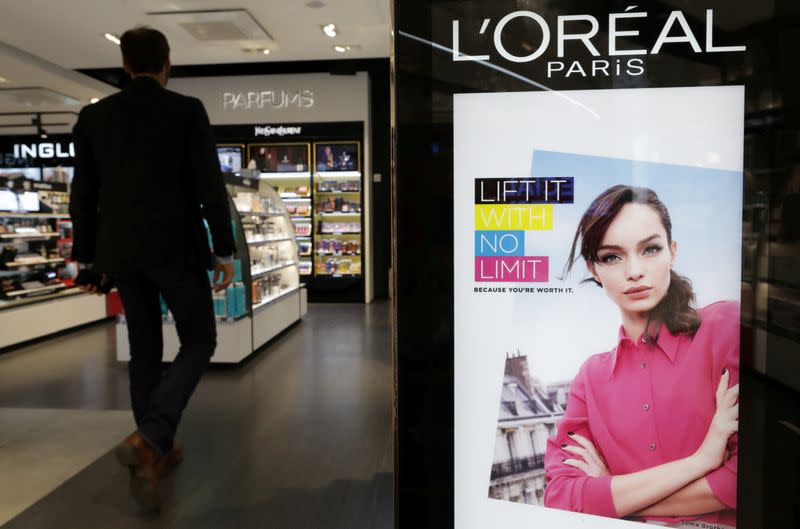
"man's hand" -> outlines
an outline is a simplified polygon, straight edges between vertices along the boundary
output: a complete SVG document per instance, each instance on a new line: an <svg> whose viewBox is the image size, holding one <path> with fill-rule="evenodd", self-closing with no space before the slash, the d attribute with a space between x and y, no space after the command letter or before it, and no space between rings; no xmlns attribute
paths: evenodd
<svg viewBox="0 0 800 529"><path fill-rule="evenodd" d="M234 273L234 267L233 263L221 264L217 262L214 266L214 275L213 277L214 291L219 292L227 288L232 281Z"/></svg>
<svg viewBox="0 0 800 529"><path fill-rule="evenodd" d="M90 294L102 295L107 294L113 285L111 285L111 281L107 274L103 273L99 273L91 269L86 269L80 271L76 279L75 283L81 291Z"/></svg>

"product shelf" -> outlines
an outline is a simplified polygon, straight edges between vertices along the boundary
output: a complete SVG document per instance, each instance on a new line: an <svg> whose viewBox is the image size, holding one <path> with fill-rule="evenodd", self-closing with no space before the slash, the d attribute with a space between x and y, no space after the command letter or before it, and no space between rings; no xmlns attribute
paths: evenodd
<svg viewBox="0 0 800 529"><path fill-rule="evenodd" d="M65 213L22 213L4 212L0 212L0 218L10 218L33 219L69 219L69 215Z"/></svg>
<svg viewBox="0 0 800 529"><path fill-rule="evenodd" d="M254 278L258 277L280 270L288 267L297 265L299 261L294 261L278 265L268 268L262 270L254 271L251 268L251 277Z"/></svg>
<svg viewBox="0 0 800 529"><path fill-rule="evenodd" d="M270 173L262 172L260 174L260 179L265 180L275 179L290 180L306 180L310 178L311 174L308 170L304 172L268 172Z"/></svg>
<svg viewBox="0 0 800 529"><path fill-rule="evenodd" d="M300 288L299 286L287 289L277 294L261 300L258 304L253 304L253 310L254 312L271 304L272 303L277 301L286 296L299 290Z"/></svg>
<svg viewBox="0 0 800 529"><path fill-rule="evenodd" d="M254 240L248 240L247 243L250 246L255 246L288 241L292 241L292 237L285 237L276 239Z"/></svg>
<svg viewBox="0 0 800 529"><path fill-rule="evenodd" d="M284 212L270 212L272 213L264 212L251 212L239 211L240 216L245 217L271 218L276 217L280 217L284 215Z"/></svg>
<svg viewBox="0 0 800 529"><path fill-rule="evenodd" d="M325 172L321 171L314 174L315 177L330 178L360 178L362 175L360 171L347 171Z"/></svg>
<svg viewBox="0 0 800 529"><path fill-rule="evenodd" d="M342 212L316 212L317 215L333 217L361 217L361 212L348 213Z"/></svg>
<svg viewBox="0 0 800 529"><path fill-rule="evenodd" d="M67 261L61 257L56 259L46 259L28 262L16 262L18 261L7 262L5 266L15 268L33 266L39 266L51 264L63 263Z"/></svg>
<svg viewBox="0 0 800 529"><path fill-rule="evenodd" d="M60 237L60 234L55 232L41 232L39 233L10 233L0 234L0 239L9 240L7 239L14 240L41 239L45 239L49 238Z"/></svg>
<svg viewBox="0 0 800 529"><path fill-rule="evenodd" d="M45 294L33 297L11 300L0 300L0 311L16 307L28 305L32 303L37 303L72 296L79 295L83 293L79 288L68 288L70 287L51 294Z"/></svg>

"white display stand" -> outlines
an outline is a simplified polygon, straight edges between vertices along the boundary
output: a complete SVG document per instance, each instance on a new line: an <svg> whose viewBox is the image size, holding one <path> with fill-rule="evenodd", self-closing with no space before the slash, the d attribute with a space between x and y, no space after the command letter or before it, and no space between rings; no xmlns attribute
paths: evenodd
<svg viewBox="0 0 800 529"><path fill-rule="evenodd" d="M82 294L78 289L71 289L39 298L34 303L26 300L26 303L13 302L0 304L0 349L43 337L75 327L102 320L107 317L105 297Z"/></svg>
<svg viewBox="0 0 800 529"><path fill-rule="evenodd" d="M246 286L248 311L244 314L217 318L217 347L211 363L232 364L239 363L297 321L307 312L307 292L305 286L299 283L298 260L298 249L291 220L279 196L267 183L255 178L244 178L239 174L226 178L232 198L232 213L236 227L237 255L244 271L240 280ZM163 361L172 362L177 355L180 345L174 322L168 316L163 323ZM117 325L117 360L130 361L130 353L127 325L123 316ZM258 287L270 278L263 290ZM272 250L264 252L268 246Z"/></svg>
<svg viewBox="0 0 800 529"><path fill-rule="evenodd" d="M218 346L211 363L235 364L240 362L262 347L270 340L299 320L307 313L307 290L302 288L284 295L272 302L255 310L253 318L247 317L231 322L221 321L217 323ZM180 345L174 323L166 321L163 326L164 362L170 362L175 359ZM116 328L117 352L117 361L130 361L130 351L126 324L122 318Z"/></svg>

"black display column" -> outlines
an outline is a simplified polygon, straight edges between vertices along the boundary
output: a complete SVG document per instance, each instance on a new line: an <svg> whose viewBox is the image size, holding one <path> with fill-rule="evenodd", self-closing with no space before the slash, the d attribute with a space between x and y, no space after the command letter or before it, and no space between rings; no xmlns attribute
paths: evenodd
<svg viewBox="0 0 800 529"><path fill-rule="evenodd" d="M574 214L574 224L593 196L576 174L537 173L537 163L553 169L564 152L600 174L611 156L586 140L593 112L605 123L613 123L612 114L598 110L597 101L618 99L620 119L632 119L642 148L624 159L635 183L656 188L672 212L676 238L686 241L703 231L703 221L695 221L696 230L680 226L686 215L666 184L652 177L635 180L635 172L663 170L655 144L662 141L665 151L717 120L721 128L693 143L709 147L695 158L665 163L698 171L696 183L706 182L704 171L731 170L731 200L707 207L728 219L708 248L725 238L730 253L690 254L691 244L679 244L678 270L699 258L726 278L724 294L709 292L707 282L694 275L699 309L723 298L738 306L740 357L732 354L719 365L740 365L742 405L738 435L739 463L728 468L739 475L736 504L712 507L719 517L685 516L708 527L787 528L800 524L797 479L782 480L780 469L797 468L797 404L775 403L769 395L798 397L800 389L800 244L797 208L800 167L800 79L794 58L800 33L800 10L795 2L776 2L766 7L743 1L695 4L652 2L645 5L582 1L448 1L404 0L395 2L393 74L393 196L394 346L396 399L395 448L396 527L458 527L464 529L538 523L543 527L612 527L613 514L593 504L567 506L584 512L549 514L545 504L545 441L557 438L558 421L569 409L566 396L578 371L549 374L536 363L535 340L511 340L505 331L492 327L499 295L509 295L508 318L522 313L527 299L509 289L542 284L487 280L478 265L496 257L479 247L477 216L474 256L459 236L465 203L459 196L457 145L459 134L491 140L508 136L509 149L487 150L482 158L469 152L469 163L479 160L474 178L497 181L574 176L575 205L555 202L555 222ZM488 293L485 320L469 320L493 334L498 349L479 352L488 355L507 354L506 365L485 374L493 389L474 387L475 393L496 395L500 419L484 432L468 466L457 466L456 416L472 420L464 398L470 391L456 377L458 363L475 359L456 349L460 299L478 292L463 288L463 271L476 277L473 287L507 289ZM547 141L530 142L533 161L513 173L500 168L495 175L485 167L503 167L527 133L509 134L503 124L514 119L513 104L500 117L469 115L485 125L481 131L454 128L456 94L554 94L582 109L577 115L565 109L561 123L548 118L546 105L528 121L530 137L548 137L541 127L573 127L575 145L549 149ZM656 101L681 89L719 89L720 98L744 96L741 105L713 114L714 97L674 109L687 117L684 128L667 134L655 118L636 123L628 105L641 89L641 116L657 115ZM556 287L567 256L538 249L535 228L509 225L504 230L530 245L521 256L549 256L549 287ZM507 517L477 516L465 521L455 489L479 475L486 477L470 491L471 512L507 512ZM569 311L563 313L565 342L583 340L592 322L572 321ZM741 144L738 160L715 148L721 135ZM697 403L675 407L675 428L689 428L690 419L677 410L701 408ZM536 200L492 196L497 203L538 207ZM541 311L562 311L557 292L540 302ZM593 304L601 291L589 283L576 291ZM599 337L595 354L617 345L613 335ZM511 417L520 417L529 411L524 428L500 427ZM611 124L595 143L606 144L618 134ZM569 355L568 347L549 349L553 363ZM645 444L645 452L666 449L654 435ZM579 257L571 277L576 283L587 270ZM636 411L659 413L649 400L640 401ZM714 498L730 499L711 477ZM515 326L523 333L536 322L520 319ZM472 255L474 261L453 260L463 253ZM476 186L475 209L483 198ZM641 359L643 373L653 361ZM598 513L606 519L582 517Z"/></svg>

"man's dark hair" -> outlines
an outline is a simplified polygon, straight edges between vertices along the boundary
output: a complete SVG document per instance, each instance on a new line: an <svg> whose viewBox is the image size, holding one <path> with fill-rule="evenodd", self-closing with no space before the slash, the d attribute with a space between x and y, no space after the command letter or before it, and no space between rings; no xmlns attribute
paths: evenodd
<svg viewBox="0 0 800 529"><path fill-rule="evenodd" d="M169 44L164 34L157 30L142 25L125 32L120 39L120 45L124 62L128 65L132 73L136 74L143 73L151 73L156 74L161 72L169 59Z"/></svg>

